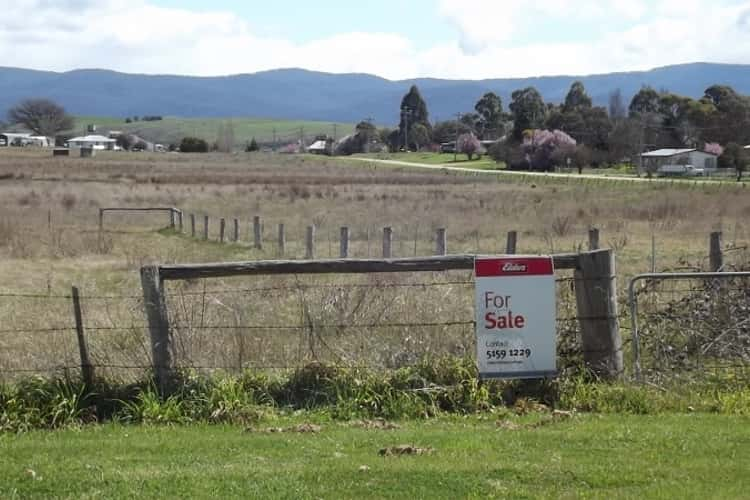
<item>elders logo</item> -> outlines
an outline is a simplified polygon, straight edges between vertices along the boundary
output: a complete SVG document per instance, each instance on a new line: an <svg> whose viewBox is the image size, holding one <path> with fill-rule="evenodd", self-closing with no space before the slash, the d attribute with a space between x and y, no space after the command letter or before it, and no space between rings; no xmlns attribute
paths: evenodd
<svg viewBox="0 0 750 500"><path fill-rule="evenodd" d="M502 272L511 273L523 273L527 272L527 265L525 264L510 262L506 262L502 268Z"/></svg>

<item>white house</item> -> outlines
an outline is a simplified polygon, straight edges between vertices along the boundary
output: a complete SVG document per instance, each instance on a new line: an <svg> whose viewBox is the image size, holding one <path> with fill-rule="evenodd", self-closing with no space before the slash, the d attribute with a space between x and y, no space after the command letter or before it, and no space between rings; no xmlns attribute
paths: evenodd
<svg viewBox="0 0 750 500"><path fill-rule="evenodd" d="M86 136L76 137L68 140L68 144L70 148L90 148L96 150L115 150L116 140L100 135L88 135Z"/></svg>
<svg viewBox="0 0 750 500"><path fill-rule="evenodd" d="M710 175L715 172L718 167L718 156L714 154L694 149L660 149L654 151L643 153L641 157L644 167L649 171L665 174L688 174L692 171L694 175Z"/></svg>
<svg viewBox="0 0 750 500"><path fill-rule="evenodd" d="M51 145L49 139L46 137L33 135L29 133L20 133L10 132L0 134L0 147L17 146L25 147L29 146L44 147L48 147Z"/></svg>

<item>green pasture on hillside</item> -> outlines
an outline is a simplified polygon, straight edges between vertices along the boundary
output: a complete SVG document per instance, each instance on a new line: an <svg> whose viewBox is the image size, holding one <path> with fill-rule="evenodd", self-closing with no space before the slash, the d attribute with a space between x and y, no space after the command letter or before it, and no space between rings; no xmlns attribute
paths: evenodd
<svg viewBox="0 0 750 500"><path fill-rule="evenodd" d="M230 123L233 128L236 146L243 146L254 137L261 143L272 143L275 129L277 144L282 145L298 140L303 133L308 141L318 134L334 135L334 124L338 138L353 132L354 124L310 121L266 119L262 118L190 118L166 117L158 121L141 121L126 123L125 118L97 117L76 117L75 127L72 133L83 134L88 124L95 124L100 131L116 130L133 133L153 142L167 144L179 142L185 136L199 137L211 142L216 141L220 126L227 127Z"/></svg>
<svg viewBox="0 0 750 500"><path fill-rule="evenodd" d="M251 431L235 426L122 426L114 424L54 432L36 432L20 435L0 434L0 498L478 498L747 498L750 479L750 430L748 418L698 414L653 416L581 415L558 419L533 414L526 417L491 415L402 422L399 429L385 430L379 426L329 422L319 416L320 432L312 433L295 432L304 415L256 425ZM424 454L394 456L380 451L400 444L424 449Z"/></svg>

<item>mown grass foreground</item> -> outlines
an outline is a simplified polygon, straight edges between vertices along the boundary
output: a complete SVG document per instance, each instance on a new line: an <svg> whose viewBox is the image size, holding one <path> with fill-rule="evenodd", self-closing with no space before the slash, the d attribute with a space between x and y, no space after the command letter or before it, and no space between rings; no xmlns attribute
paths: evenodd
<svg viewBox="0 0 750 500"><path fill-rule="evenodd" d="M534 415L521 417L488 414L470 417L446 417L424 421L408 421L391 430L333 422L319 418L319 433L269 432L261 426L251 432L238 426L130 426L110 425L54 432L34 432L22 435L0 435L0 496L7 498L33 497L60 498L130 497L147 498L448 498L483 497L546 498L745 498L750 484L750 421L745 417L694 414L659 416L578 415L549 421ZM420 455L382 456L379 450L402 443L434 450ZM287 417L274 425L296 425L301 417Z"/></svg>

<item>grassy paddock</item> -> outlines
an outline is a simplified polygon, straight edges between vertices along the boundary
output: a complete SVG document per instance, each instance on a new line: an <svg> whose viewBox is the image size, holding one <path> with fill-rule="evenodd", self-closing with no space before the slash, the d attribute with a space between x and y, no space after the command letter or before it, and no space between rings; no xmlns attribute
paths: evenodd
<svg viewBox="0 0 750 500"><path fill-rule="evenodd" d="M239 426L183 427L134 427L114 425L52 433L36 432L21 436L0 435L0 495L6 498L47 497L104 497L279 498L488 498L589 498L743 498L749 486L750 442L746 418L703 415L679 415L654 417L582 415L558 420L533 416L495 415L400 423L400 428L392 430L359 427L350 423L333 423L321 417L309 416L285 417L254 426L258 432L245 432ZM303 421L321 424L320 433L266 433L263 428L294 426ZM414 456L380 456L380 449L403 444L433 450Z"/></svg>
<svg viewBox="0 0 750 500"><path fill-rule="evenodd" d="M128 328L115 333L88 331L96 361L142 366L149 363L139 299L141 293L138 269L151 262L196 262L276 258L276 225L284 222L287 233L287 258L303 257L305 228L313 223L317 228L317 257L337 257L339 226L350 226L352 257L378 256L383 226L394 227L394 256L432 255L436 228L447 227L449 253L503 253L506 231L519 230L519 253L569 252L587 248L587 229L593 225L601 229L601 244L617 251L619 287L624 294L627 277L650 270L652 236L656 239L656 269L707 268L709 232L722 228L726 246L737 249L726 256L729 267L750 262L747 245L750 240L750 202L744 189L733 185L683 184L618 184L602 180L501 178L364 165L318 157L233 154L198 155L106 153L89 160L52 158L48 152L11 148L0 151L0 270L4 277L0 293L44 295L36 298L0 297L0 316L6 329L43 329L73 326L70 301L49 296L68 294L73 283L82 289L86 326ZM77 364L77 350L72 332L0 335L0 359L4 368L21 369ZM249 295L221 296L221 290L273 286L279 282L270 278L223 280L185 284L193 295L206 289L206 302L225 326L236 326L258 318L258 300ZM107 216L105 233L100 240L96 230L99 207L175 205L187 214L196 213L200 235L203 213L211 216L210 243L160 230L167 224L166 216ZM313 316L329 323L350 319L357 295L321 295L308 297ZM386 298L398 301L389 322L431 317L433 304L405 294ZM237 335L212 350L201 347L223 366L254 367L263 359L238 356L236 346L247 338ZM419 340L437 332L421 331L419 336L406 332L378 345L384 359L394 359L410 337L415 352L423 348ZM241 219L240 244L216 244L219 217ZM260 251L249 246L250 222L255 214L263 217L265 245ZM457 320L471 319L470 303L465 301L441 301ZM453 353L465 355L468 336L443 337ZM262 353L263 339L250 338L247 345L249 353ZM437 282L445 277L425 274L418 279ZM290 318L267 318L279 324ZM372 308L370 318L383 317ZM444 292L457 298L454 288ZM406 308L408 298L415 307Z"/></svg>

